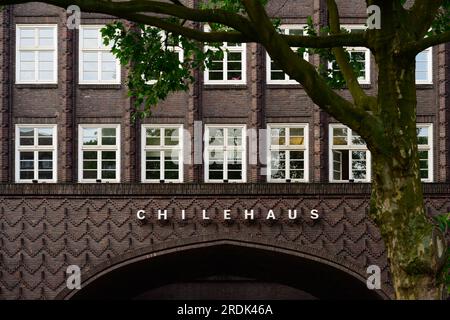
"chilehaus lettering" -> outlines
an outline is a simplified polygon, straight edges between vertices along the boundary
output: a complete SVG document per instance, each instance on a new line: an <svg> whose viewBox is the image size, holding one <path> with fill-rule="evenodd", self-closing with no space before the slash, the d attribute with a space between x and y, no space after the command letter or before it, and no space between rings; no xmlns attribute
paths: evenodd
<svg viewBox="0 0 450 320"><path fill-rule="evenodd" d="M220 218L224 220L242 219L249 220L274 220L283 219L296 220L302 218L309 218L314 220L319 219L320 215L318 209L305 210L295 209L282 210L270 209L263 211L257 211L254 209L236 210L226 209L217 211L215 210L209 210L203 209L199 214L201 220L208 220ZM148 212L145 210L139 210L135 213L138 220L154 219L157 220L166 220L175 219L188 220L189 216L187 210L183 209L178 211L174 211L165 209L159 209Z"/></svg>

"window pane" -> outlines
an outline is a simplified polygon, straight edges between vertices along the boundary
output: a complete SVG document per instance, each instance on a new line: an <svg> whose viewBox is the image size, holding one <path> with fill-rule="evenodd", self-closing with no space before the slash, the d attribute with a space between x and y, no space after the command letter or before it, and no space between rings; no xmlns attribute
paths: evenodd
<svg viewBox="0 0 450 320"><path fill-rule="evenodd" d="M352 144L355 145L365 145L365 141L361 138L362 137L352 132Z"/></svg>
<svg viewBox="0 0 450 320"><path fill-rule="evenodd" d="M34 152L20 152L19 156L20 162L19 171L20 169L20 179L27 180L31 180L35 179L34 174Z"/></svg>
<svg viewBox="0 0 450 320"><path fill-rule="evenodd" d="M116 158L116 152L114 151L103 151L102 154L102 160L115 160Z"/></svg>
<svg viewBox="0 0 450 320"><path fill-rule="evenodd" d="M210 168L209 175L209 179L214 180L223 180L223 172L222 170L216 171L218 170L211 170Z"/></svg>
<svg viewBox="0 0 450 320"><path fill-rule="evenodd" d="M34 71L32 72L20 72L20 80L23 81L34 81L35 79L35 75Z"/></svg>
<svg viewBox="0 0 450 320"><path fill-rule="evenodd" d="M333 151L333 179L336 180L343 180L343 177L342 172L344 167L343 165L342 152L338 151Z"/></svg>
<svg viewBox="0 0 450 320"><path fill-rule="evenodd" d="M359 69L359 80L364 80L366 76L365 65L366 64L365 57L365 52L363 51L352 51L348 53L350 53L350 56L354 63L356 63Z"/></svg>
<svg viewBox="0 0 450 320"><path fill-rule="evenodd" d="M169 146L172 145L178 145L179 143L179 129L173 128L165 128L165 145Z"/></svg>
<svg viewBox="0 0 450 320"><path fill-rule="evenodd" d="M34 169L34 152L20 152L20 169L26 170L30 170Z"/></svg>
<svg viewBox="0 0 450 320"><path fill-rule="evenodd" d="M102 170L102 179L116 179L116 171L114 170L115 171L106 170Z"/></svg>
<svg viewBox="0 0 450 320"><path fill-rule="evenodd" d="M83 128L83 145L98 145L98 128Z"/></svg>
<svg viewBox="0 0 450 320"><path fill-rule="evenodd" d="M304 129L302 128L291 128L289 129L290 135L290 145L303 145L304 143Z"/></svg>
<svg viewBox="0 0 450 320"><path fill-rule="evenodd" d="M224 168L223 166L224 154L222 151L210 151L209 154L209 178L212 179L218 179L223 180L223 176Z"/></svg>
<svg viewBox="0 0 450 320"><path fill-rule="evenodd" d="M224 61L222 60L212 60L209 69L211 71L218 71L222 72L224 68L223 69L224 65L223 66Z"/></svg>
<svg viewBox="0 0 450 320"><path fill-rule="evenodd" d="M38 169L41 170L41 169L46 170L52 170L53 168L53 153L51 152L39 152L38 157L39 162L38 165Z"/></svg>
<svg viewBox="0 0 450 320"><path fill-rule="evenodd" d="M146 179L153 180L159 180L160 178L160 172L158 171L151 171L147 170L146 173Z"/></svg>
<svg viewBox="0 0 450 320"><path fill-rule="evenodd" d="M97 173L96 169L94 172L94 170L90 171L86 170L83 170L83 179L97 179Z"/></svg>
<svg viewBox="0 0 450 320"><path fill-rule="evenodd" d="M99 38L100 34L98 29L96 28L83 28L83 48L85 48L94 49L99 47Z"/></svg>
<svg viewBox="0 0 450 320"><path fill-rule="evenodd" d="M304 151L290 151L290 162L289 166L290 170L290 178L293 179L304 179L304 171L305 167L304 160Z"/></svg>
<svg viewBox="0 0 450 320"><path fill-rule="evenodd" d="M421 128L417 128L418 144L421 145L428 145L429 143L429 132L428 127L419 127Z"/></svg>
<svg viewBox="0 0 450 320"><path fill-rule="evenodd" d="M224 129L220 128L209 128L209 144L212 145L219 145L223 146L224 144Z"/></svg>
<svg viewBox="0 0 450 320"><path fill-rule="evenodd" d="M95 151L84 151L83 154L83 159L86 160L97 160L97 152Z"/></svg>
<svg viewBox="0 0 450 320"><path fill-rule="evenodd" d="M219 72L215 71L211 71L210 69L209 74L209 80L223 80L223 72L221 71Z"/></svg>
<svg viewBox="0 0 450 320"><path fill-rule="evenodd" d="M52 71L53 69L54 54L53 51L41 51L38 53L38 57L39 65L40 70Z"/></svg>
<svg viewBox="0 0 450 320"><path fill-rule="evenodd" d="M347 138L348 140L347 133L347 128L333 128L333 144L336 145L347 145L348 143Z"/></svg>
<svg viewBox="0 0 450 320"><path fill-rule="evenodd" d="M52 145L53 143L53 129L51 128L38 128L38 145L44 146L45 145Z"/></svg>
<svg viewBox="0 0 450 320"><path fill-rule="evenodd" d="M165 169L172 170L178 170L179 168L179 161L178 152L166 151L164 153Z"/></svg>
<svg viewBox="0 0 450 320"><path fill-rule="evenodd" d="M154 179L159 180L160 178L161 161L160 156L160 152L158 151L154 151L150 152L146 152L146 179Z"/></svg>
<svg viewBox="0 0 450 320"><path fill-rule="evenodd" d="M241 146L242 144L242 129L240 128L228 128L228 145L231 146Z"/></svg>
<svg viewBox="0 0 450 320"><path fill-rule="evenodd" d="M428 60L430 59L429 54L429 49L423 51L416 56L416 81L428 81L429 79Z"/></svg>
<svg viewBox="0 0 450 320"><path fill-rule="evenodd" d="M301 180L304 179L304 171L302 170L292 170L291 168L290 173L290 179L297 179Z"/></svg>
<svg viewBox="0 0 450 320"><path fill-rule="evenodd" d="M29 171L21 170L20 173L20 179L23 180L33 180L34 178L34 171Z"/></svg>
<svg viewBox="0 0 450 320"><path fill-rule="evenodd" d="M41 171L41 169L38 173L38 179L43 180L49 180L53 179L53 172L51 171Z"/></svg>
<svg viewBox="0 0 450 320"><path fill-rule="evenodd" d="M116 145L116 129L114 128L102 128L102 145Z"/></svg>
<svg viewBox="0 0 450 320"><path fill-rule="evenodd" d="M271 178L274 179L285 179L286 175L286 152L284 151L272 151L271 154Z"/></svg>
<svg viewBox="0 0 450 320"><path fill-rule="evenodd" d="M160 139L160 133L161 135L160 129L151 128L147 128L146 133L147 136L146 140L146 144L149 145L160 145L161 140Z"/></svg>
<svg viewBox="0 0 450 320"><path fill-rule="evenodd" d="M97 179L97 159L98 153L95 151L84 151L83 154L83 179Z"/></svg>
<svg viewBox="0 0 450 320"><path fill-rule="evenodd" d="M272 128L270 132L271 138L271 144L274 145L285 145L286 143L286 129L282 128Z"/></svg>
<svg viewBox="0 0 450 320"><path fill-rule="evenodd" d="M42 47L50 47L54 46L53 32L53 28L39 28L39 46Z"/></svg>
<svg viewBox="0 0 450 320"><path fill-rule="evenodd" d="M112 53L108 52L102 52L102 80L105 80L110 81L115 80L117 76L116 73L116 67L117 67L114 55Z"/></svg>
<svg viewBox="0 0 450 320"><path fill-rule="evenodd" d="M35 47L35 29L33 28L27 28L21 27L20 30L20 46L22 47L26 47L30 48L31 47Z"/></svg>
<svg viewBox="0 0 450 320"><path fill-rule="evenodd" d="M20 145L23 146L33 146L34 144L34 128L21 128L19 129L20 141Z"/></svg>
<svg viewBox="0 0 450 320"><path fill-rule="evenodd" d="M178 170L165 170L164 175L164 179L167 180L178 180L179 178L179 174Z"/></svg>
<svg viewBox="0 0 450 320"><path fill-rule="evenodd" d="M367 167L366 158L366 151L353 151L352 154L352 168L353 178L356 179L366 179L366 171Z"/></svg>

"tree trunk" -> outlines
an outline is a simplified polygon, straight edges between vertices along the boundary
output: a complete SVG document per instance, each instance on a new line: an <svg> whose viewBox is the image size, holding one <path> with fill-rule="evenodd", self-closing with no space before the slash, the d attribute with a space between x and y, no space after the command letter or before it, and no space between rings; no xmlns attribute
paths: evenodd
<svg viewBox="0 0 450 320"><path fill-rule="evenodd" d="M373 174L371 208L371 214L381 231L385 244L389 261L391 276L397 299L444 299L446 294L445 290L443 266L445 262L446 242L444 237L440 231L430 220L426 214L423 199L422 187L419 175L418 162L414 154L408 159L413 160L413 164L406 167L394 158L389 158L376 154L372 154L372 166Z"/></svg>

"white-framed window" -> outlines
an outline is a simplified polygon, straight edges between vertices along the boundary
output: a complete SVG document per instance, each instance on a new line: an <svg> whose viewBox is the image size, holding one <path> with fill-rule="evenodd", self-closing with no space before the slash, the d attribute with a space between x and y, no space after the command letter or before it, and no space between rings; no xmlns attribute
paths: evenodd
<svg viewBox="0 0 450 320"><path fill-rule="evenodd" d="M266 80L267 84L297 84L299 83L295 80L290 79L289 75L285 74L276 64L271 58L267 52L266 54ZM305 26L303 25L281 25L280 29L283 34L290 35L305 35L306 31L304 30ZM309 55L305 52L303 57L307 62L309 59ZM291 49L296 52L298 48L292 47Z"/></svg>
<svg viewBox="0 0 450 320"><path fill-rule="evenodd" d="M363 47L345 47L345 48L352 58L353 58L363 66L360 72L362 72L358 78L358 82L361 84L370 84L371 72L371 56L370 49ZM345 29L351 33L356 33L363 32L367 27L359 25L343 25L340 27ZM333 62L329 62L329 68L334 69L332 70L338 71L339 67L336 61L331 61Z"/></svg>
<svg viewBox="0 0 450 320"><path fill-rule="evenodd" d="M35 25L27 24L16 24L16 84L57 84L57 24L39 24Z"/></svg>
<svg viewBox="0 0 450 320"><path fill-rule="evenodd" d="M417 127L418 144L419 160L420 175L423 182L433 182L433 128L432 124L418 124Z"/></svg>
<svg viewBox="0 0 450 320"><path fill-rule="evenodd" d="M152 125L144 124L142 127L142 164L141 168L142 182L151 182L155 183L164 182L183 182L183 154L182 150L183 142L183 125Z"/></svg>
<svg viewBox="0 0 450 320"><path fill-rule="evenodd" d="M120 70L120 62L111 52L112 45L105 46L102 39L101 30L104 26L102 25L81 25L79 32L79 84L120 84L121 79Z"/></svg>
<svg viewBox="0 0 450 320"><path fill-rule="evenodd" d="M56 125L41 125L21 124L16 126L15 179L17 183L23 183L42 182L53 183L57 182L57 136Z"/></svg>
<svg viewBox="0 0 450 320"><path fill-rule="evenodd" d="M246 125L206 125L205 132L205 182L246 182Z"/></svg>
<svg viewBox="0 0 450 320"><path fill-rule="evenodd" d="M179 40L179 38L175 37L170 33L163 30L162 29L159 33L161 37L161 44L162 48L167 50L173 52L174 55L178 56L178 60L182 63L184 62L184 50ZM146 84L151 85L155 84L157 80L154 79L157 77L155 74L155 78L147 80L145 79L143 80L146 80ZM146 28L155 28L151 26L150 26L146 26Z"/></svg>
<svg viewBox="0 0 450 320"><path fill-rule="evenodd" d="M268 182L308 182L309 178L308 170L309 166L308 141L308 124L268 124L268 176Z"/></svg>
<svg viewBox="0 0 450 320"><path fill-rule="evenodd" d="M116 124L84 124L79 126L79 182L91 183L96 182L120 182L120 125Z"/></svg>
<svg viewBox="0 0 450 320"><path fill-rule="evenodd" d="M416 67L415 72L416 84L432 84L432 47L431 47L419 53L416 57Z"/></svg>
<svg viewBox="0 0 450 320"><path fill-rule="evenodd" d="M370 153L367 148L365 141L357 134L353 132L350 128L340 124L331 124L329 132L329 178L330 182L370 182L371 170Z"/></svg>
<svg viewBox="0 0 450 320"><path fill-rule="evenodd" d="M236 43L224 42L221 48L223 51L223 59L213 60L210 68L205 69L204 76L205 84L246 84L246 43ZM206 32L210 31L210 27L206 24L205 29Z"/></svg>

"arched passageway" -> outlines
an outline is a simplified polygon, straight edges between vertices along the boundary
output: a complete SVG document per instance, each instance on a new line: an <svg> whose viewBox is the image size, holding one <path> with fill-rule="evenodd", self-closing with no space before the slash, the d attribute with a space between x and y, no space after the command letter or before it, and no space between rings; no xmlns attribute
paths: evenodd
<svg viewBox="0 0 450 320"><path fill-rule="evenodd" d="M142 255L130 258L92 274L83 280L83 288L77 291L63 291L58 297L68 299L214 299L361 299L384 299L383 293L367 289L364 279L352 270L321 258L251 244L229 241L227 242L210 243L158 253Z"/></svg>

